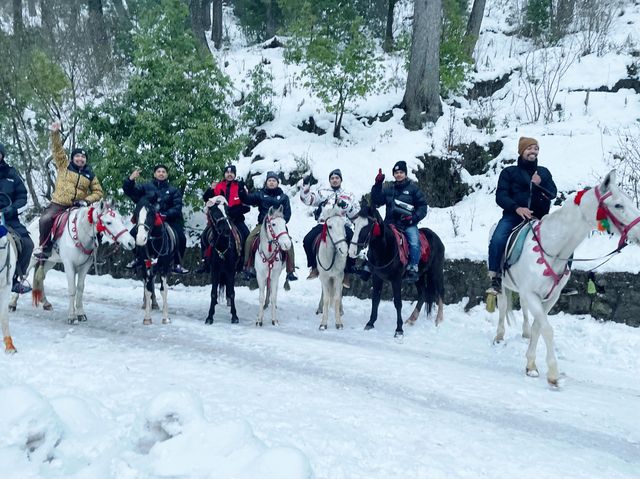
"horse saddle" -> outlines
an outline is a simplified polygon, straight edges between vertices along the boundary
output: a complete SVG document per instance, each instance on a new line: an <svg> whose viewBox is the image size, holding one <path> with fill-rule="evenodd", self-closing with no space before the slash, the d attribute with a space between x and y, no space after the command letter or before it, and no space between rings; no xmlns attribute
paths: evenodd
<svg viewBox="0 0 640 479"><path fill-rule="evenodd" d="M404 233L394 225L389 225L396 241L397 246L401 263L406 266L409 261L409 244ZM419 230L420 232L419 236L420 244L420 262L425 263L428 261L431 250L430 245L423 230Z"/></svg>
<svg viewBox="0 0 640 479"><path fill-rule="evenodd" d="M509 237L503 259L503 271L505 271L516 263L519 259L522 253L527 236L532 229L533 222L521 222L513 231Z"/></svg>
<svg viewBox="0 0 640 479"><path fill-rule="evenodd" d="M50 237L52 241L56 241L61 237L68 222L70 211L68 209L57 215L54 219L52 228L50 233Z"/></svg>

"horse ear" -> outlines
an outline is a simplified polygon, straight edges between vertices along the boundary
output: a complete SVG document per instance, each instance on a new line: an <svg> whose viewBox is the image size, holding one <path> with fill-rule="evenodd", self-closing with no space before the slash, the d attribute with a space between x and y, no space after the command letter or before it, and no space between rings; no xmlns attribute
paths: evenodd
<svg viewBox="0 0 640 479"><path fill-rule="evenodd" d="M604 179L601 185L601 189L602 193L605 193L609 191L612 187L616 185L616 178L617 174L615 169L612 169L607 175Z"/></svg>
<svg viewBox="0 0 640 479"><path fill-rule="evenodd" d="M274 211L273 207L270 207L268 211L267 216L272 216L274 212Z"/></svg>

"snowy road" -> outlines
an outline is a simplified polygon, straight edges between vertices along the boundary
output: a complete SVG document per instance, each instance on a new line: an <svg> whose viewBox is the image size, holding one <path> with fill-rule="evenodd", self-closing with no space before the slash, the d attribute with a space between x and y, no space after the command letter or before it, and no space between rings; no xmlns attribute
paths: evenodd
<svg viewBox="0 0 640 479"><path fill-rule="evenodd" d="M319 319L314 315L318 282L297 282L290 293L280 294L280 327L254 328L256 292L241 288L236 295L241 325L229 325L228 308L220 307L213 326L203 326L209 297L206 288L176 287L169 295L172 325L162 326L156 313L154 326L143 327L139 284L107 277L89 278L86 294L88 323L71 327L65 323L64 278L56 273L47 281L55 312L34 311L24 300L12 318L12 329L19 355L0 358L2 384L28 384L46 397L73 394L101 404L112 413L115 438L126 434L138 412L157 394L174 387L185 387L201 398L208 418L213 423L244 418L266 445L296 447L306 455L317 478L559 477L638 477L640 466L640 383L637 379L640 354L640 331L623 326L563 315L554 316L559 363L567 378L563 390L553 391L546 386L543 345L539 351L540 379L524 377L526 343L518 335L519 326L508 329L506 346L491 346L495 320L479 309L466 314L458 304L446 307L444 324L437 329L423 315L415 327L407 329L403 345L393 341L393 304L383 302L376 330L365 333L362 328L369 316L369 302L345 298L345 330L318 332Z"/></svg>

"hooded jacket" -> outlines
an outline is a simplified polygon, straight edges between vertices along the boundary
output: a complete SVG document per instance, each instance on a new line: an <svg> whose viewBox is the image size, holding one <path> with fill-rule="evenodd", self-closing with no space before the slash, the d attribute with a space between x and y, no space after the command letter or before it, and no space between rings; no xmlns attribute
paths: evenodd
<svg viewBox="0 0 640 479"><path fill-rule="evenodd" d="M124 181L123 186L123 192L137 204L142 198L146 198L150 203L158 205L158 212L166 217L167 222L173 225L179 225L183 223L183 217L182 213L183 203L183 195L181 191L174 186L170 185L168 180L159 181L155 179L149 182L138 184L127 177Z"/></svg>
<svg viewBox="0 0 640 479"><path fill-rule="evenodd" d="M396 181L384 188L382 182L374 184L371 190L371 198L372 202L375 207L386 205L385 223L388 223L400 226L407 223L402 222L402 217L408 216L407 211L401 211L399 206L396 200L414 207L411 213L411 225L416 225L426 216L428 207L426 197L416 183L407 178L401 182Z"/></svg>
<svg viewBox="0 0 640 479"><path fill-rule="evenodd" d="M257 206L259 211L258 220L258 224L262 223L270 208L273 207L274 209L282 206L285 222L289 222L291 215L291 210L289 197L284 193L282 189L278 187L271 189L265 187L260 190L252 193L247 193L243 188L240 192L240 197L243 203L248 205Z"/></svg>
<svg viewBox="0 0 640 479"><path fill-rule="evenodd" d="M28 234L26 228L19 222L18 210L27 204L27 191L23 182L17 171L3 160L0 160L0 205L4 211L4 217L6 225L12 228L21 236Z"/></svg>

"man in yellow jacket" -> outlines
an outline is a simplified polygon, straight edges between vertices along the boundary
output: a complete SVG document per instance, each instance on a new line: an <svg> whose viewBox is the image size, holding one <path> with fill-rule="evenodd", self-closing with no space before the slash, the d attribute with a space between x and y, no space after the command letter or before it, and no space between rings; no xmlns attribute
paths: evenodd
<svg viewBox="0 0 640 479"><path fill-rule="evenodd" d="M80 148L73 149L71 153L71 161L69 161L63 146L60 130L60 122L55 122L51 125L52 153L57 171L57 176L51 203L46 208L39 220L39 239L40 249L33 253L40 258L50 257L52 246L50 235L55 218L65 210L73 206L86 206L101 199L103 195L103 190L91 167L87 165L87 154L85 150Z"/></svg>

